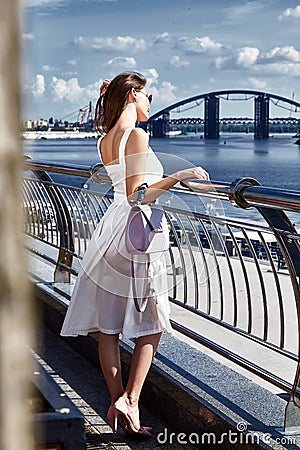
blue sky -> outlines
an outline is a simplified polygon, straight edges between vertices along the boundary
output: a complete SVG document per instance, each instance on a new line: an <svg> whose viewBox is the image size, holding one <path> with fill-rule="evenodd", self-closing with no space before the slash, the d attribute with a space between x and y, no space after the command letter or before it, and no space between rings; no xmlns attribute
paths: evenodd
<svg viewBox="0 0 300 450"><path fill-rule="evenodd" d="M71 113L86 105L90 101L95 102L103 79L112 77L126 70L134 70L144 73L148 80L147 90L154 95L152 113L184 98L211 91L229 89L254 89L272 93L300 101L300 0L260 0L256 1L208 0L24 0L22 27L24 106L23 116L34 119L54 117L65 119ZM221 101L221 116L253 115L253 102ZM271 106L271 116L290 115L287 111ZM201 106L182 114L188 116L202 115Z"/></svg>

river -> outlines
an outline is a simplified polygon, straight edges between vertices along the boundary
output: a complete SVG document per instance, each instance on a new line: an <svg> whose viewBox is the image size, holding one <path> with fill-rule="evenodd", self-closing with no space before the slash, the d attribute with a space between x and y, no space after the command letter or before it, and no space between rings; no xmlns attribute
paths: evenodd
<svg viewBox="0 0 300 450"><path fill-rule="evenodd" d="M150 144L162 162L167 175L177 170L193 165L200 165L208 171L212 180L230 182L240 177L252 177L257 179L262 185L300 191L300 147L295 144L296 139L290 134L280 134L272 136L267 140L254 140L253 134L222 134L219 140L204 140L200 134L192 134L164 139L151 139ZM58 140L50 141L44 140L24 141L23 152L38 160L44 160L54 162L62 162L75 164L92 165L99 161L96 146L96 140L92 139L78 140ZM252 217L257 219L258 215L252 209ZM233 216L241 216L240 212L234 211Z"/></svg>

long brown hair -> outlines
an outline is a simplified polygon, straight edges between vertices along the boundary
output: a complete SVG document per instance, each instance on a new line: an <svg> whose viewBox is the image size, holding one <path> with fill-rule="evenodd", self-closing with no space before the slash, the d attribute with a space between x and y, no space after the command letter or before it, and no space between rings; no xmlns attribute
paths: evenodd
<svg viewBox="0 0 300 450"><path fill-rule="evenodd" d="M107 133L113 128L128 103L128 97L131 90L133 88L140 91L146 84L146 78L141 74L137 72L126 72L118 75L110 82L104 95L100 95L96 105L95 112L94 126L97 131Z"/></svg>

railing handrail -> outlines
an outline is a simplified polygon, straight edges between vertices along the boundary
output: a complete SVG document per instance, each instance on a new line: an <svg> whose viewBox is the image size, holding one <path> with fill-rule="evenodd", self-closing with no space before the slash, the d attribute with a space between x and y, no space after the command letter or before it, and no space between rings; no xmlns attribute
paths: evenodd
<svg viewBox="0 0 300 450"><path fill-rule="evenodd" d="M77 176L82 177L90 177L90 172L91 166L79 164L65 163L45 161L39 161L26 157L25 164L25 170L41 170L49 172L53 172L57 173Z"/></svg>
<svg viewBox="0 0 300 450"><path fill-rule="evenodd" d="M62 164L59 162L37 161L30 158L26 156L25 163L25 170L38 171L53 172L51 173L70 175L78 177L89 178L93 178L94 174L102 170L102 172L100 175L104 182L112 182L106 173L104 165L101 162L91 166L83 165L68 164L66 163Z"/></svg>
<svg viewBox="0 0 300 450"><path fill-rule="evenodd" d="M296 212L300 212L300 191L294 190L289 190L259 185L259 182L252 178L241 178L232 183L216 181L192 181L197 184L197 192L190 192L194 195L209 196L213 196L223 200L228 200L232 203L245 209L252 207L266 207L273 208ZM28 158L25 162L25 169L35 171L39 170L61 174L70 175L92 179L97 182L94 178L98 175L98 183L100 178L103 183L110 183L111 181L105 170L105 167L101 162L91 166L51 162L45 161L36 161ZM174 187L174 191L185 193L190 190L188 187Z"/></svg>

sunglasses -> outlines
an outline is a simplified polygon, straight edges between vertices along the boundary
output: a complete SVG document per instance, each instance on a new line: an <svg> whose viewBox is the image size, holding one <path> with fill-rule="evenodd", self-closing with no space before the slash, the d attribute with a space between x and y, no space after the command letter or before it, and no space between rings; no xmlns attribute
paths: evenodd
<svg viewBox="0 0 300 450"><path fill-rule="evenodd" d="M150 95L145 93L146 92L140 91L136 91L139 92L145 95L147 98L149 102L149 104L151 104L153 97L153 96L151 93Z"/></svg>

